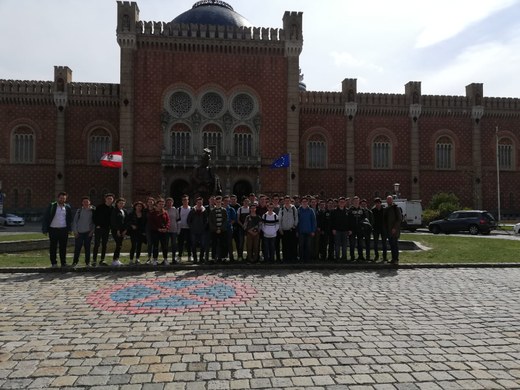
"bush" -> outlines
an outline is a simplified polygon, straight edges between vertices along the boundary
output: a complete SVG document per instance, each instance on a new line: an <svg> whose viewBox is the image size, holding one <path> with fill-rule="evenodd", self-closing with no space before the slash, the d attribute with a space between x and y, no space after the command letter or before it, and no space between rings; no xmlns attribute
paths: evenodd
<svg viewBox="0 0 520 390"><path fill-rule="evenodd" d="M440 214L438 210L427 209L423 211L422 220L424 225L426 226L431 222L435 220L442 219Z"/></svg>
<svg viewBox="0 0 520 390"><path fill-rule="evenodd" d="M441 192L433 196L427 209L423 213L423 221L426 225L435 220L441 219L447 216L452 212L461 208L458 197L452 193L445 193Z"/></svg>

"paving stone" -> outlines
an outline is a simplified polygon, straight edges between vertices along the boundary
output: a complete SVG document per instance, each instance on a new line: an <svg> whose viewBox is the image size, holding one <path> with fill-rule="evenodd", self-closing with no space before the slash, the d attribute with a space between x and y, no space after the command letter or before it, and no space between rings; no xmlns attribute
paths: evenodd
<svg viewBox="0 0 520 390"><path fill-rule="evenodd" d="M0 340L0 388L32 388L155 389L263 388L326 389L485 389L520 388L520 297L515 293L520 275L519 268L454 269L402 269L398 271L352 272L345 270L296 271L288 270L227 270L222 272L182 271L166 274L120 272L115 278L104 274L76 273L63 278L48 274L0 274L3 295ZM103 291L122 291L103 299L127 299L129 291L138 294L147 290L131 289L163 281L176 283L197 280L201 283L220 279L229 284L238 283L253 292L251 300L181 312L120 313L97 307L87 300L90 293L99 298ZM131 307L131 299L120 307Z"/></svg>

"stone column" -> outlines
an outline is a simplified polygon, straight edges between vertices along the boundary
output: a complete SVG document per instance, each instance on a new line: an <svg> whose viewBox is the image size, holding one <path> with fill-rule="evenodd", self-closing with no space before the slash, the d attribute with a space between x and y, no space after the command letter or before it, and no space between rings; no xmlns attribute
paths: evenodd
<svg viewBox="0 0 520 390"><path fill-rule="evenodd" d="M482 209L482 186L481 182L482 178L482 159L481 136L481 119L484 113L484 106L472 106L472 113L473 126L472 133L472 160L474 173L472 178L473 190L473 200L474 208L478 210Z"/></svg>
<svg viewBox="0 0 520 390"><path fill-rule="evenodd" d="M345 174L345 195L351 197L355 195L355 134L354 119L357 113L358 107L356 100L357 94L357 79L344 79L342 83L342 92L345 103L345 114L347 118L346 126L345 143L346 141L345 148L346 151L345 162L346 169Z"/></svg>
<svg viewBox="0 0 520 390"><path fill-rule="evenodd" d="M54 66L54 88L53 97L57 110L57 114L55 138L55 174L54 178L55 186L55 196L62 191L66 191L66 171L65 173L66 143L65 118L66 108L68 101L68 85L72 80L72 72L70 68L62 66Z"/></svg>
<svg viewBox="0 0 520 390"><path fill-rule="evenodd" d="M137 48L137 24L139 20L139 10L135 2L123 2L119 1L118 7L117 41L121 48L120 79L120 132L119 136L120 142L120 148L123 152L123 168L127 173L127 175L120 175L120 187L122 191L122 195L127 198L127 202L131 203L133 195L134 159L134 62L135 52Z"/></svg>
<svg viewBox="0 0 520 390"><path fill-rule="evenodd" d="M299 123L300 107L299 98L300 93L299 86L300 79L299 56L303 48L302 25L302 12L285 12L283 19L285 47L285 56L287 59L287 79L288 83L287 96L287 127L286 131L287 143L287 151L291 156L291 166L287 171L287 193L295 194L299 192L299 181L300 177L299 172L300 163L299 160L300 142Z"/></svg>
<svg viewBox="0 0 520 390"><path fill-rule="evenodd" d="M410 147L411 181L411 199L418 200L420 199L420 184L419 180L420 174L420 170L419 165L420 161L419 154L420 156L419 143L419 119L421 112L421 104L411 104L409 113L411 120Z"/></svg>
<svg viewBox="0 0 520 390"><path fill-rule="evenodd" d="M472 152L473 174L471 175L472 179L473 193L473 203L475 209L482 209L482 157L481 134L481 119L484 114L484 108L482 104L483 92L483 83L473 83L466 86L466 96L472 106L472 111L471 115L472 121Z"/></svg>

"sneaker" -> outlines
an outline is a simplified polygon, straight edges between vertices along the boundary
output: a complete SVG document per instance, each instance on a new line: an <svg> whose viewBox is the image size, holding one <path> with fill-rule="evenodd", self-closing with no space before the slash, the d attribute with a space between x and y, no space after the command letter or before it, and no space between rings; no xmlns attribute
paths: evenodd
<svg viewBox="0 0 520 390"><path fill-rule="evenodd" d="M115 261L114 259L111 265L114 266L121 266L124 264L118 260L120 259L116 259Z"/></svg>
<svg viewBox="0 0 520 390"><path fill-rule="evenodd" d="M192 255L189 255L188 257L188 261L191 262L193 261L193 259Z"/></svg>
<svg viewBox="0 0 520 390"><path fill-rule="evenodd" d="M140 263L139 259L135 259L135 265L139 265Z"/></svg>
<svg viewBox="0 0 520 390"><path fill-rule="evenodd" d="M146 262L144 263L148 265L152 264L152 261L149 257Z"/></svg>
<svg viewBox="0 0 520 390"><path fill-rule="evenodd" d="M128 265L130 266L134 265L134 261L131 259L130 258Z"/></svg>
<svg viewBox="0 0 520 390"><path fill-rule="evenodd" d="M53 264L52 263L51 268L58 268L58 264Z"/></svg>
<svg viewBox="0 0 520 390"><path fill-rule="evenodd" d="M108 265L103 259L101 262L100 260L99 266L108 266Z"/></svg>
<svg viewBox="0 0 520 390"><path fill-rule="evenodd" d="M72 268L76 268L78 265L78 261L73 261L72 266Z"/></svg>
<svg viewBox="0 0 520 390"><path fill-rule="evenodd" d="M165 259L165 260L161 262L161 265L164 266L169 266L169 264L168 260Z"/></svg>
<svg viewBox="0 0 520 390"><path fill-rule="evenodd" d="M153 259L153 263L152 261L153 266L157 266L158 264L158 263L157 259Z"/></svg>
<svg viewBox="0 0 520 390"><path fill-rule="evenodd" d="M90 268L91 267L90 263L86 263L85 266L86 268Z"/></svg>

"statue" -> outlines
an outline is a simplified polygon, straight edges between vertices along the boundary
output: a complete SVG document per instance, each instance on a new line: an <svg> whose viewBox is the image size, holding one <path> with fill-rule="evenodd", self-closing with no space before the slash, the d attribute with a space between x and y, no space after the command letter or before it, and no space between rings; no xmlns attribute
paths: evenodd
<svg viewBox="0 0 520 390"><path fill-rule="evenodd" d="M191 177L192 191L195 197L199 196L203 197L205 204L207 204L208 200L211 195L222 195L222 190L219 178L216 174L214 174L210 166L211 158L211 150L206 148L205 148L201 157L201 164L195 168Z"/></svg>

